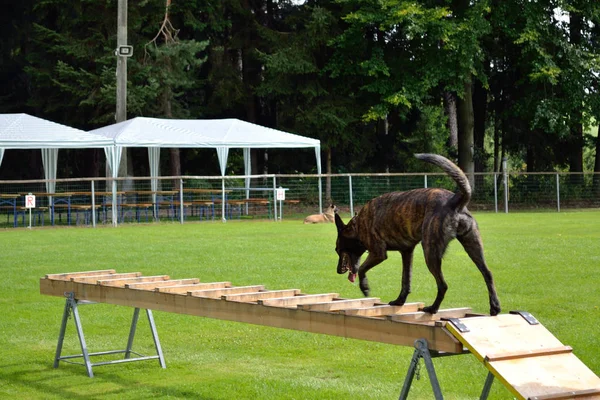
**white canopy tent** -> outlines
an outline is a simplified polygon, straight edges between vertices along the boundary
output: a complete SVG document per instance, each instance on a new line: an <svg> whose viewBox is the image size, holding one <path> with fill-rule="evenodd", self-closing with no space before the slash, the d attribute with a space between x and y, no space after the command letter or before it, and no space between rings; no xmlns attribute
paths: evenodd
<svg viewBox="0 0 600 400"><path fill-rule="evenodd" d="M70 148L114 148L114 141L109 138L100 137L81 130L22 113L16 114L0 114L0 166L1 164L5 149L41 149L45 177L46 181L46 189L48 193L54 193L57 168L58 149Z"/></svg>
<svg viewBox="0 0 600 400"><path fill-rule="evenodd" d="M89 133L112 139L115 147L106 147L107 157L113 177L117 177L121 155L122 147L148 147L151 176L155 177L159 175L159 162L160 148L215 148L217 152L222 176L225 176L229 148L243 148L244 154L245 175L250 175L250 148L315 148L317 171L321 174L320 149L320 140L309 138L265 127L236 119L202 120L186 120L137 117L126 121L90 131ZM319 178L319 205L322 210L322 184ZM154 178L151 183L153 192L157 190L157 182ZM116 182L113 180L113 193L116 193ZM246 179L246 187L249 187L249 179ZM222 187L223 193L225 189L223 180ZM112 201L116 202L115 194Z"/></svg>

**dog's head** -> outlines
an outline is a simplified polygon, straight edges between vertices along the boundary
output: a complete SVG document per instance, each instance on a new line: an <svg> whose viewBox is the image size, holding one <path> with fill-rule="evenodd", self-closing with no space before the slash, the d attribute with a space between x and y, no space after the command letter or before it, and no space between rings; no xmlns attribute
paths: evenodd
<svg viewBox="0 0 600 400"><path fill-rule="evenodd" d="M333 204L330 204L326 211L325 210L325 214L329 214L332 215L338 212L339 211L337 207Z"/></svg>
<svg viewBox="0 0 600 400"><path fill-rule="evenodd" d="M359 240L356 224L354 217L346 226L343 222L340 216L336 212L335 217L335 222L338 233L336 244L336 251L339 257L337 268L337 274L343 274L349 271L348 279L352 282L354 282L360 263L360 260L366 249Z"/></svg>

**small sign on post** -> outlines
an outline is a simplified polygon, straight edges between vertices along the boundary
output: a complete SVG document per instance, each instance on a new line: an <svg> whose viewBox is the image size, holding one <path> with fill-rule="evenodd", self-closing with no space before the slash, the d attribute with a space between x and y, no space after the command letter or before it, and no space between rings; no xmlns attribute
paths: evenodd
<svg viewBox="0 0 600 400"><path fill-rule="evenodd" d="M31 229L32 223L32 209L35 208L35 195L34 195L30 193L29 194L25 196L25 208L30 210L29 211L29 227L27 228Z"/></svg>
<svg viewBox="0 0 600 400"><path fill-rule="evenodd" d="M285 190L281 187L276 190L276 200L281 201L285 200Z"/></svg>
<svg viewBox="0 0 600 400"><path fill-rule="evenodd" d="M276 201L279 201L279 221L283 220L282 219L282 214L283 202L285 199L285 189L280 186L280 187L276 189ZM275 221L277 221L277 209L275 212Z"/></svg>
<svg viewBox="0 0 600 400"><path fill-rule="evenodd" d="M34 195L30 193L27 196L26 194L25 203L25 207L29 209L34 208L35 208L35 195Z"/></svg>

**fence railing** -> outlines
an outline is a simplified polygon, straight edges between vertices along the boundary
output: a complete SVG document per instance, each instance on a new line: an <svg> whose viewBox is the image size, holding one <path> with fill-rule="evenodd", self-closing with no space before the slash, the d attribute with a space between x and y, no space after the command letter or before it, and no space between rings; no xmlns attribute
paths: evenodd
<svg viewBox="0 0 600 400"><path fill-rule="evenodd" d="M27 193L38 194L36 204L39 214L48 211L47 215L38 215L38 221L58 224L85 223L92 224L166 219L182 222L195 219L268 218L276 220L280 217L282 204L287 214L294 213L302 214L319 212L331 200L341 211L355 213L369 200L384 193L427 187L445 188L452 191L456 190L456 184L444 173L412 173L408 174L380 173L376 174L315 174L228 176L133 177L115 179L120 214L113 213L112 178L92 178L14 181L0 181L0 226L12 226L19 217L19 227L25 220L24 200ZM508 212L512 210L554 210L590 208L600 207L600 173L511 173L507 174L481 173L474 176L472 198L468 208L478 211ZM69 194L69 210L50 206L62 194ZM285 188L285 202L276 201L276 188ZM50 209L55 214L59 210L58 219L50 220ZM158 181L157 189L153 190L152 180ZM54 190L49 190L49 183L54 183ZM319 180L322 188L321 198L319 192ZM252 189L247 191L249 181ZM226 209L223 198L228 206L233 206ZM68 220L62 217L68 213Z"/></svg>

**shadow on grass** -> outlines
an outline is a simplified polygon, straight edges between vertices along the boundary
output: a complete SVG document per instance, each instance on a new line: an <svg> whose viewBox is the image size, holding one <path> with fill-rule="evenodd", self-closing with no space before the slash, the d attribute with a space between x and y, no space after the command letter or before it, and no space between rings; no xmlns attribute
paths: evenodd
<svg viewBox="0 0 600 400"><path fill-rule="evenodd" d="M211 400L218 400L218 398L203 396L196 392L189 390L183 390L173 385L167 386L149 385L147 381L141 382L135 379L127 379L127 370L121 370L121 374L100 369L94 371L96 377L92 378L87 377L84 366L70 365L60 365L60 370L50 367L45 363L37 363L27 369L24 364L0 365L0 380L3 384L0 390L0 397L16 392L23 394L27 393L26 398L33 399L63 398L73 400L104 400L108 398L131 398L132 387L139 396L139 385L143 384L145 389L144 398L158 398L162 397L188 399Z"/></svg>

